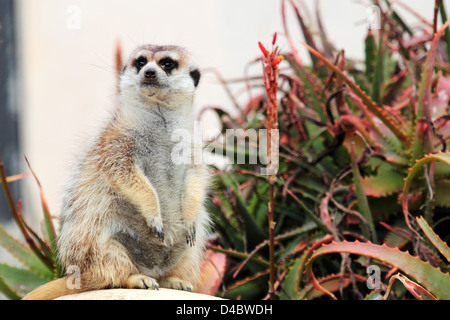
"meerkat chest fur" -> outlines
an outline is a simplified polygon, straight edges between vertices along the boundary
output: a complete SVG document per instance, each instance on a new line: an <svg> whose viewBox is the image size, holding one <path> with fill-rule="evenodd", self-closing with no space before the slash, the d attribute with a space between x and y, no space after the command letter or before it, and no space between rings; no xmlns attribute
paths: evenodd
<svg viewBox="0 0 450 320"><path fill-rule="evenodd" d="M149 271L154 275L175 263L185 249L186 243L183 215L183 203L185 191L188 186L186 179L190 164L173 162L173 151L176 144L180 142L173 138L174 132L180 129L190 131L193 124L190 112L185 112L181 109L174 110L156 105L151 108L141 108L133 110L134 106L122 105L122 109L132 110L133 116L122 122L133 124L124 131L124 135L132 137L131 143L134 147L131 155L136 166L150 182L156 193L163 225L165 241L163 243L154 234L147 224L139 209L126 199L118 200L117 205L117 224L113 227L112 237L118 241L128 249L130 257L140 269ZM122 111L123 116L128 112ZM192 107L187 105L186 109Z"/></svg>
<svg viewBox="0 0 450 320"><path fill-rule="evenodd" d="M163 223L171 228L166 228L168 237L172 233L182 229L182 223L181 210L183 198L183 194L186 187L186 177L187 171L190 167L188 163L180 163L174 160L174 151L177 145L189 140L177 140L175 133L179 130L184 130L187 132L191 132L193 128L193 120L189 112L179 112L182 110L171 110L156 105L154 109L141 112L139 118L135 120L131 134L134 138L135 149L133 157L136 165L150 182L154 188L158 197ZM189 149L191 145L187 145L185 150Z"/></svg>

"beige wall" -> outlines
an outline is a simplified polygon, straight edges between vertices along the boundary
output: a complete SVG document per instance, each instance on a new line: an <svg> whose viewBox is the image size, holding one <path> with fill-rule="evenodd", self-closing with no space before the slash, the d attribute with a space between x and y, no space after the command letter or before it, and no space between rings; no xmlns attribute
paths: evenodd
<svg viewBox="0 0 450 320"><path fill-rule="evenodd" d="M242 77L244 65L260 53L256 42L270 43L273 32L282 30L279 0L126 0L19 0L20 42L20 105L22 113L23 153L27 155L45 190L52 213L57 214L61 197L60 190L66 172L66 166L83 143L83 136L96 128L112 107L114 92L113 52L116 41L120 40L126 54L136 45L147 42L180 44L194 52L203 68L215 68L228 78ZM322 0L321 4L323 21L329 36L338 48L344 48L350 57L361 57L363 40L366 32L366 8L352 0ZM231 103L212 73L205 72L197 95L196 106L217 105L230 109ZM35 222L40 219L39 200L36 185L29 179L24 207L25 212L37 212ZM434 1L415 0L407 2L430 20ZM289 9L289 27L294 39L302 39L297 22ZM79 9L79 29L76 20L77 11L67 11L71 8ZM302 56L308 61L306 51L299 46ZM282 36L279 36L282 48L287 48ZM305 1L311 11L313 1ZM253 72L260 71L257 65ZM418 20L407 15L413 21Z"/></svg>

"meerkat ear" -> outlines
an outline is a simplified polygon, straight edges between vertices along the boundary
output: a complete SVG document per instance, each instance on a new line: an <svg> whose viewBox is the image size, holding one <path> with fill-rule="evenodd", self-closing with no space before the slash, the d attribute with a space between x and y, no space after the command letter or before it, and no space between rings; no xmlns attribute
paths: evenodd
<svg viewBox="0 0 450 320"><path fill-rule="evenodd" d="M190 71L190 75L193 80L195 88L196 86L197 88L201 75L198 69L193 69L195 70Z"/></svg>

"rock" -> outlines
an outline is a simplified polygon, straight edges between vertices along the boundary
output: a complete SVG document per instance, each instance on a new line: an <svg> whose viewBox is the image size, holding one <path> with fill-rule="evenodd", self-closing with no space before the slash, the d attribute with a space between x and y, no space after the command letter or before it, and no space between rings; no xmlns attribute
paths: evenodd
<svg viewBox="0 0 450 320"><path fill-rule="evenodd" d="M204 294L194 293L185 291L162 288L158 290L128 289L112 289L91 291L82 293L64 296L60 297L54 300L222 300L221 298Z"/></svg>

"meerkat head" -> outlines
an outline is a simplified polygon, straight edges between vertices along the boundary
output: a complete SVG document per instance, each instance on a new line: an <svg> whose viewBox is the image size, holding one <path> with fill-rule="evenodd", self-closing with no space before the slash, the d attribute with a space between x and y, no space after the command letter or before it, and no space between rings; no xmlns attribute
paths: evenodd
<svg viewBox="0 0 450 320"><path fill-rule="evenodd" d="M192 102L193 96L200 79L200 72L196 64L191 56L184 48L176 46L143 45L134 50L123 69L120 81L120 86L121 94L124 98L136 100L145 104L160 103L168 104L188 102Z"/></svg>

